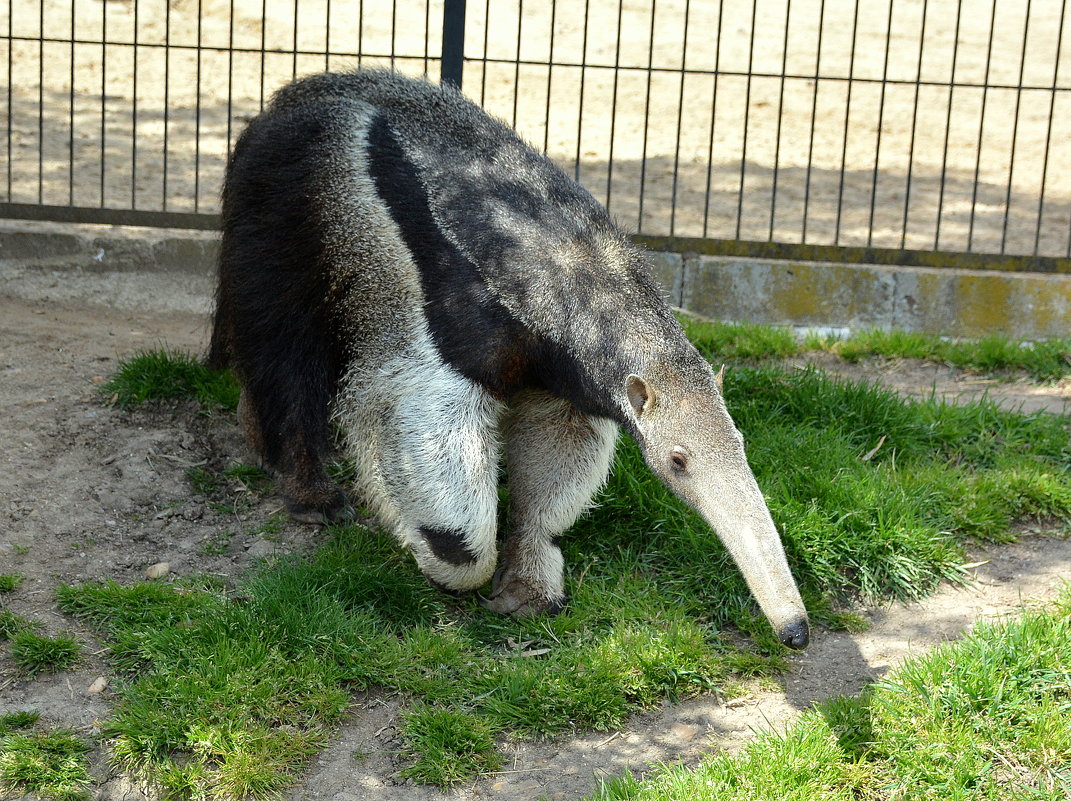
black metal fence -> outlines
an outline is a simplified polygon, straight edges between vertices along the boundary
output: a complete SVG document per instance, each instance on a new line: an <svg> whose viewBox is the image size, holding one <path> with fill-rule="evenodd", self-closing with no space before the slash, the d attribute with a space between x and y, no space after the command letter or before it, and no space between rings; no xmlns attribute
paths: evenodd
<svg viewBox="0 0 1071 801"><path fill-rule="evenodd" d="M0 70L5 70L0 216L195 227L213 226L226 151L242 125L282 83L307 72L375 64L413 74L461 76L464 92L510 123L586 185L625 227L649 236L771 244L808 253L816 246L1022 256L1024 266L1046 269L1071 256L1071 139L1063 130L1071 115L1071 23L1064 0L470 0L10 0L0 14Z"/></svg>

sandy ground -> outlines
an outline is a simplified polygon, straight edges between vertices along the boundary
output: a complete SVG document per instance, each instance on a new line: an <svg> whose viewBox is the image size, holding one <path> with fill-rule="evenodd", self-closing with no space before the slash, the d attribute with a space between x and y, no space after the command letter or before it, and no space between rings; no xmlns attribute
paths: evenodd
<svg viewBox="0 0 1071 801"><path fill-rule="evenodd" d="M150 278L131 274L122 278L125 293L109 306L61 296L66 283L52 274L5 274L0 306L0 439L4 444L4 470L0 472L0 572L18 571L28 578L4 607L43 623L49 633L70 629L85 644L86 660L75 669L29 681L15 670L6 649L0 650L0 710L36 708L47 724L70 726L91 738L108 713L111 691L90 694L89 685L109 672L94 634L58 612L52 594L57 584L109 577L124 583L141 578L148 566L167 561L174 576L205 572L234 577L255 557L316 547L321 534L314 528L289 523L273 542L246 532L232 538L225 553L207 556L201 548L225 531L247 532L280 505L269 495L237 520L217 512L201 497L191 495L184 473L191 464L217 467L248 456L231 419L202 417L191 407L122 411L102 405L97 387L122 357L160 343L196 351L205 346L208 325L195 284L171 293L169 311L147 312L160 289ZM638 715L623 731L540 742L503 741L507 769L445 794L454 799L576 799L592 790L598 778L662 761L692 763L712 748L738 749L756 728L787 725L801 709L832 694L854 692L906 656L957 636L978 619L1014 613L1024 604L1050 597L1071 572L1071 544L1040 527L1026 530L1020 543L976 553L975 587L943 590L923 604L864 610L873 626L859 635L816 631L810 650L795 658L777 690L755 687L732 699L708 697ZM310 762L309 769L288 795L288 799L432 799L445 797L436 789L398 783L397 699L359 697L332 745ZM953 371L905 363L853 366L828 361L822 366L858 377L876 377L909 392L968 394L980 389ZM1001 385L1001 401L1067 413L1068 388ZM95 797L109 801L147 797L107 765L106 755L98 748L94 753ZM104 284L93 297L104 299L109 291Z"/></svg>
<svg viewBox="0 0 1071 801"><path fill-rule="evenodd" d="M932 2L913 0L658 0L557 0L553 2L468 2L464 90L575 174L630 229L644 233L783 241L1067 256L1071 218L1071 140L1052 126L1071 112L1071 21L1060 0ZM17 0L1 9L0 67L10 92L3 98L12 126L0 132L0 151L10 155L5 181L9 199L20 202L213 212L229 143L271 92L296 75L371 63L438 78L442 0L262 0Z"/></svg>

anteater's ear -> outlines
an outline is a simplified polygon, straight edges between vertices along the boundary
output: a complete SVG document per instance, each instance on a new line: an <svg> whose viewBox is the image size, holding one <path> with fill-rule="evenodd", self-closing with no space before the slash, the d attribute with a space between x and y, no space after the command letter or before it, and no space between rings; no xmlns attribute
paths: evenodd
<svg viewBox="0 0 1071 801"><path fill-rule="evenodd" d="M637 418L651 411L655 404L655 394L652 388L640 377L636 375L629 375L626 384L626 390L628 398Z"/></svg>
<svg viewBox="0 0 1071 801"><path fill-rule="evenodd" d="M725 365L722 364L718 372L715 376L715 380L718 388L720 392L723 392L723 381L725 369Z"/></svg>

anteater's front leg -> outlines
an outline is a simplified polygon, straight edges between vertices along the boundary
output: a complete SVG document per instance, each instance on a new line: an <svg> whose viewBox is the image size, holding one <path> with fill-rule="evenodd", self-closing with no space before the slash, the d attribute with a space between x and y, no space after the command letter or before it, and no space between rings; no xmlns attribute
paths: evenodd
<svg viewBox="0 0 1071 801"><path fill-rule="evenodd" d="M430 583L449 592L476 590L490 579L497 561L498 429L501 405L478 386L431 356L430 349L415 349L416 353L401 353L373 373L352 371L340 399L338 416L347 433L348 448L357 465L359 494L411 552Z"/></svg>
<svg viewBox="0 0 1071 801"><path fill-rule="evenodd" d="M567 599L564 589L563 558L558 543L561 536L589 506L595 493L604 484L610 468L617 428L610 420L584 415L568 402L539 391L527 391L515 399L503 424L510 491L510 530L502 552L502 565L496 576L487 606L496 611L521 616L560 611Z"/></svg>

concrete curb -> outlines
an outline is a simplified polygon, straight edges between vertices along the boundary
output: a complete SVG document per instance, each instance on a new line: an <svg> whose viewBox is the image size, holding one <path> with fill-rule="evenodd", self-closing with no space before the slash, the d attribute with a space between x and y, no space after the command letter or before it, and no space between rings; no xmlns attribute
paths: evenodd
<svg viewBox="0 0 1071 801"><path fill-rule="evenodd" d="M1071 275L733 258L651 251L649 259L672 304L709 318L823 329L893 328L962 337L977 337L998 334L1024 340L1071 336ZM126 305L147 304L146 310L207 310L210 306L218 248L217 233L7 221L0 223L0 270L7 293ZM120 291L136 275L144 277L152 289L139 295Z"/></svg>
<svg viewBox="0 0 1071 801"><path fill-rule="evenodd" d="M214 273L218 252L218 234L211 232L134 228L111 226L55 224L26 221L0 221L0 264L46 267L63 266L90 272L149 272L182 273L198 276L210 276Z"/></svg>
<svg viewBox="0 0 1071 801"><path fill-rule="evenodd" d="M969 338L998 334L1024 340L1071 336L1071 275L1034 273L749 259L652 252L651 260L674 305L708 318L822 329L897 329Z"/></svg>

